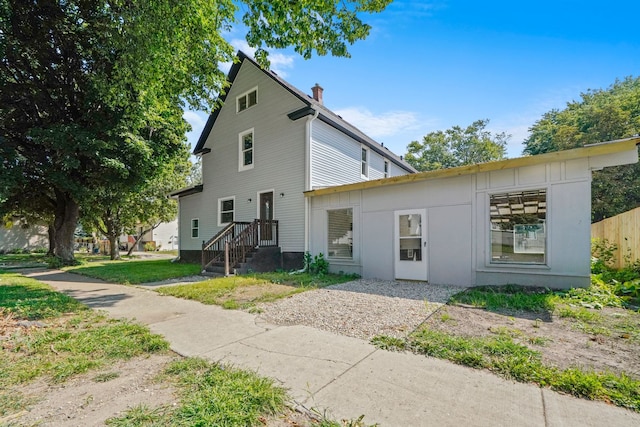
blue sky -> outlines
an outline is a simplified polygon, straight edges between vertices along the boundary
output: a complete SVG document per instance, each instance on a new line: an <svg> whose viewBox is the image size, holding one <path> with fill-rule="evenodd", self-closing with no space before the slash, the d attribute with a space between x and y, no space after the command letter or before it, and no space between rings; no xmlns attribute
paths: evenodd
<svg viewBox="0 0 640 427"><path fill-rule="evenodd" d="M637 0L583 1L563 0L513 1L428 1L396 0L381 14L362 16L373 27L369 38L350 47L352 58L316 57L306 61L291 50L275 51L271 53L272 69L293 85L308 93L316 82L323 86L325 105L398 154L405 154L408 143L432 131L443 130L455 125L465 126L479 119L490 119L489 131L512 134L507 151L508 158L521 155L528 128L544 113L553 108L563 109L567 102L579 99L580 93L590 89L606 88L618 78L640 75L640 33L637 22L640 15L640 4ZM207 113L186 112L185 117L195 129L187 135L193 148L206 121ZM226 36L235 47L251 53L243 39L243 31L239 28Z"/></svg>

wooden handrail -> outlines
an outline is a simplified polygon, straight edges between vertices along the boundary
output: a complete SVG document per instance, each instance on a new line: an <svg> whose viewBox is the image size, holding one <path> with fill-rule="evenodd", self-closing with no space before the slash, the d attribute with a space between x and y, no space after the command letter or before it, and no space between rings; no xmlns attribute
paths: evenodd
<svg viewBox="0 0 640 427"><path fill-rule="evenodd" d="M225 274L228 275L235 266L246 261L248 254L254 251L258 247L263 246L278 246L279 242L279 226L277 220L261 220L257 219L252 222L233 222L228 225L207 242L203 241L202 252L202 270L205 271L207 267L216 262L223 262L225 267Z"/></svg>

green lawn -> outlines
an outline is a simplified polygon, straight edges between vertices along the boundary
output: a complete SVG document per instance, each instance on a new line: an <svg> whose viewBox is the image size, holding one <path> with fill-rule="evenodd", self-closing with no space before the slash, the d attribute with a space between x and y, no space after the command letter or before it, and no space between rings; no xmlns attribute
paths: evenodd
<svg viewBox="0 0 640 427"><path fill-rule="evenodd" d="M322 275L313 275L306 273L291 274L286 272L275 272L271 273L261 273L215 278L197 283L164 287L157 290L160 294L199 301L205 304L218 305L230 309L250 309L260 302L269 302L312 289L324 287L335 284L347 282L355 279L355 276L330 274Z"/></svg>
<svg viewBox="0 0 640 427"><path fill-rule="evenodd" d="M9 333L0 348L0 416L25 409L32 401L20 393L20 386L27 382L42 377L51 382L62 382L75 375L112 364L114 360L131 358L146 353L162 352L168 350L168 343L159 335L151 334L147 328L123 321L113 320L90 310L85 306L39 282L16 274L0 272L0 322ZM14 326L19 320L41 321L39 328L24 329Z"/></svg>
<svg viewBox="0 0 640 427"><path fill-rule="evenodd" d="M17 274L0 271L0 323L7 334L0 347L0 418L25 411L37 403L34 397L21 394L25 384L40 378L51 383L63 383L74 376L113 364L115 360L128 359L141 355L168 351L168 343L160 336L152 333L145 327L127 322L108 318L89 309L84 305L38 281ZM106 420L108 426L217 425L234 427L261 426L268 417L283 418L288 397L286 391L272 380L259 376L255 373L194 358L178 358L171 363L158 380L172 383L176 387L179 398L176 404L155 408L137 406L130 409L120 417ZM311 420L309 425L321 427L340 427L344 424L325 419L318 422ZM96 382L106 382L118 377L118 372L110 372L93 377ZM40 327L25 329L15 325L20 320L40 321ZM355 427L365 425L359 419L348 424Z"/></svg>
<svg viewBox="0 0 640 427"><path fill-rule="evenodd" d="M115 261L103 260L75 266L64 267L63 270L103 280L114 283L127 284L136 284L152 282L181 277L200 274L200 265L196 264L178 263L164 260L127 260Z"/></svg>

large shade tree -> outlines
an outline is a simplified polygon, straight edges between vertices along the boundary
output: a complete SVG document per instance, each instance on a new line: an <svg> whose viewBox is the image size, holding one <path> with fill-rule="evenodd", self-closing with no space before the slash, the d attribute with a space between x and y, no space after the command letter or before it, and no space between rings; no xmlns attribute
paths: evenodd
<svg viewBox="0 0 640 427"><path fill-rule="evenodd" d="M444 131L437 131L431 132L423 137L422 141L413 141L408 145L405 159L415 168L420 171L426 171L480 163L497 160L504 158L507 143L510 136L504 133L498 133L494 134L485 129L489 121L485 119L476 121L466 127L455 126Z"/></svg>
<svg viewBox="0 0 640 427"><path fill-rule="evenodd" d="M622 80L618 80L606 89L589 90L581 94L580 100L569 102L564 110L555 109L546 113L529 129L530 135L524 142L524 154L537 154L580 147L589 144L619 139L640 134L640 78L628 77ZM640 164L613 167L594 172L592 186L592 220L597 221L640 206Z"/></svg>
<svg viewBox="0 0 640 427"><path fill-rule="evenodd" d="M247 40L264 66L268 63L267 49L291 46L306 59L314 53L348 56L347 45L367 36L371 28L360 20L361 13L382 11L391 0L301 0L293 2L244 0L0 0L0 161L3 172L0 176L0 204L15 197L23 188L32 188L40 194L50 194L54 202L55 252L65 263L73 262L73 235L80 213L80 207L97 194L124 187L134 189L157 176L161 165L172 162L184 141L158 136L173 128L175 117L185 107L208 110L214 106L216 97L225 90L226 78L219 65L233 60L235 50L222 36L241 20L247 31Z"/></svg>

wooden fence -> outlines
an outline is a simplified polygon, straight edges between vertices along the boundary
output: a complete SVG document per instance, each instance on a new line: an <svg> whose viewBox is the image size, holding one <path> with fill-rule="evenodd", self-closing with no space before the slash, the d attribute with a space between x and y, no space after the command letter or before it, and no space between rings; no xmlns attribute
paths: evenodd
<svg viewBox="0 0 640 427"><path fill-rule="evenodd" d="M605 239L611 244L616 244L619 250L615 253L616 261L615 268L622 268L625 264L625 256L629 255L631 262L640 259L640 207L606 219L591 225L591 239Z"/></svg>

